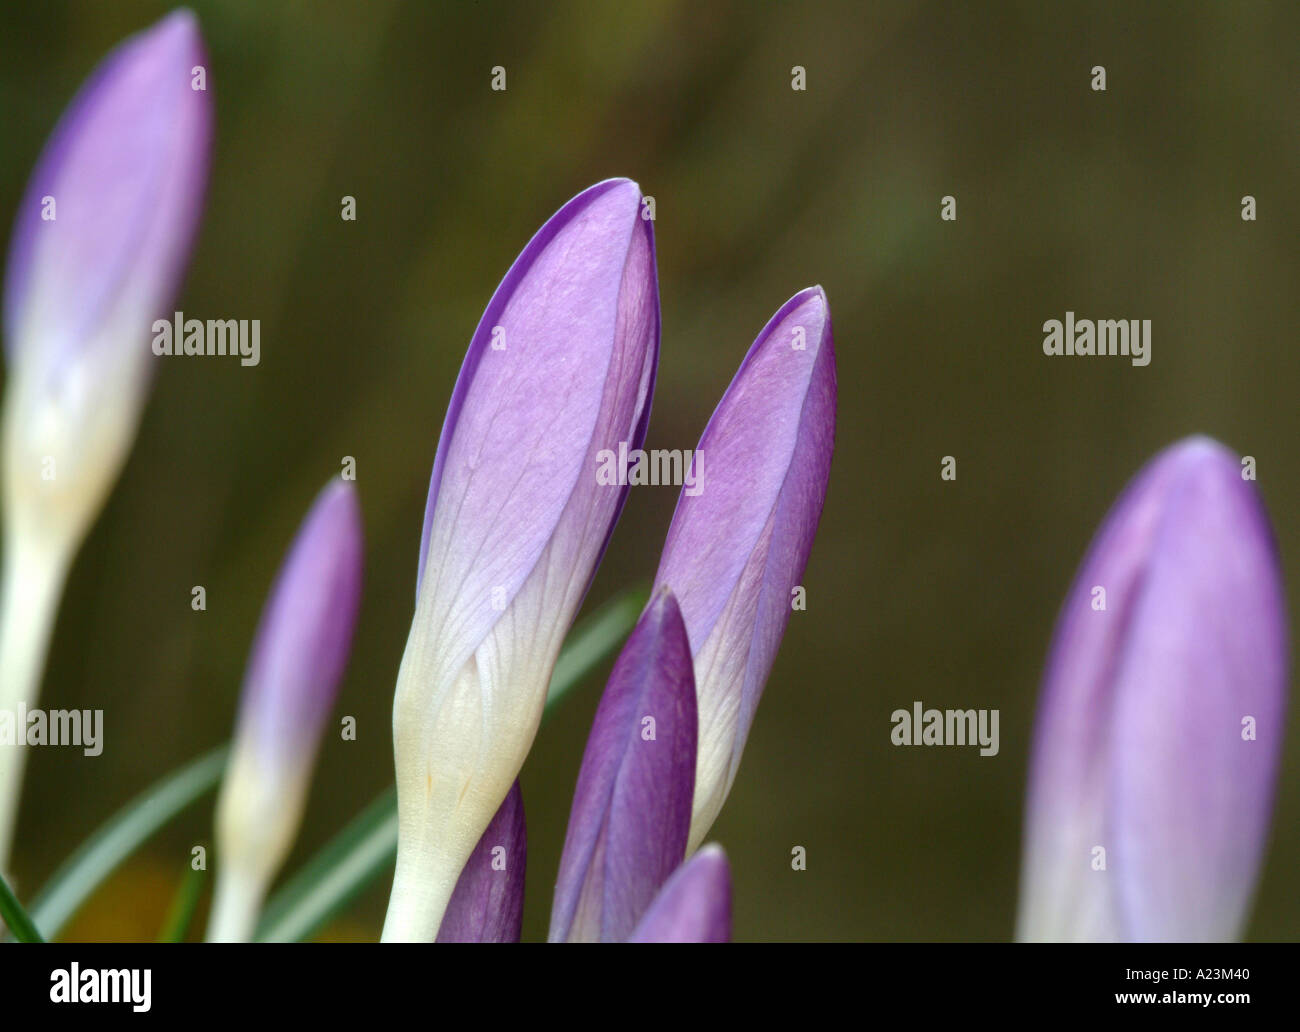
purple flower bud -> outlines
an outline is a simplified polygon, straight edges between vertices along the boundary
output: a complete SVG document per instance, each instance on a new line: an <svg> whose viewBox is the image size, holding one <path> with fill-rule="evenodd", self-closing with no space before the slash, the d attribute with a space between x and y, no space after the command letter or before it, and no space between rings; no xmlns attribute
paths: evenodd
<svg viewBox="0 0 1300 1032"><path fill-rule="evenodd" d="M520 786L516 780L460 875L439 929L437 941L445 943L519 942L522 923L526 862L526 826Z"/></svg>
<svg viewBox="0 0 1300 1032"><path fill-rule="evenodd" d="M521 767L539 723L552 668L627 494L596 482L597 454L644 437L658 352L659 318L652 226L642 215L640 189L629 180L608 180L580 193L547 222L520 255L494 295L475 333L451 399L434 466L422 537L416 611L398 677L393 716L399 819L398 860L384 939L432 941L458 876Z"/></svg>
<svg viewBox="0 0 1300 1032"><path fill-rule="evenodd" d="M321 492L300 529L271 592L258 629L244 683L233 747L217 810L217 847L220 870L210 938L243 940L250 934L263 893L290 849L301 819L315 756L347 662L361 594L363 544L359 506L352 484L335 480Z"/></svg>
<svg viewBox="0 0 1300 1032"><path fill-rule="evenodd" d="M696 752L696 700L689 645L680 613L671 593L663 590L653 599L620 654L598 708L580 770L556 886L549 940L624 942L669 875L683 861L691 818Z"/></svg>
<svg viewBox="0 0 1300 1032"><path fill-rule="evenodd" d="M18 211L6 270L4 297L5 352L10 366L5 428L6 486L10 508L22 497L24 518L67 524L78 542L112 484L132 442L152 370L151 324L169 309L182 277L201 211L209 159L212 115L206 79L206 57L194 14L179 10L121 44L103 61L67 110L40 158ZM55 462L54 475L41 477L47 457ZM194 89L201 68L204 89Z"/></svg>
<svg viewBox="0 0 1300 1032"><path fill-rule="evenodd" d="M646 943L725 943L731 941L731 888L728 862L722 848L708 844L677 869L667 882L628 941Z"/></svg>
<svg viewBox="0 0 1300 1032"><path fill-rule="evenodd" d="M0 480L5 538L0 637L0 708L36 706L48 643L68 566L101 508L131 447L150 383L152 322L172 305L198 221L208 165L212 118L208 93L191 88L206 60L195 17L182 10L124 42L101 63L63 116L37 164L18 209L5 271L3 316L6 381L0 444ZM26 749L0 750L0 870L7 865Z"/></svg>
<svg viewBox="0 0 1300 1032"><path fill-rule="evenodd" d="M1132 481L1098 532L1060 613L1043 683L1031 762L1018 933L1025 940L1216 941L1235 939L1242 930L1267 835L1284 725L1288 660L1287 621L1277 552L1262 501L1234 455L1215 441L1192 437L1162 452Z"/></svg>
<svg viewBox="0 0 1300 1032"><path fill-rule="evenodd" d="M720 810L736 774L747 735L793 605L801 604L800 584L824 502L833 447L836 401L836 377L829 309L821 288L808 288L787 302L760 333L715 411L699 443L695 463L706 471L701 482L682 491L668 535L655 584L671 588L679 603L693 652L699 711L699 745L690 849L701 843Z"/></svg>

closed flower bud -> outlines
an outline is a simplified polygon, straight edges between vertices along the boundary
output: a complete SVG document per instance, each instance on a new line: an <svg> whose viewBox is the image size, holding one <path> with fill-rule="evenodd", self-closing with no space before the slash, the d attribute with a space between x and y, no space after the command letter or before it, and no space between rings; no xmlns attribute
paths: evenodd
<svg viewBox="0 0 1300 1032"><path fill-rule="evenodd" d="M3 324L6 376L0 461L4 533L4 570L0 601L0 708L36 705L49 638L68 566L100 510L131 448L152 377L151 326L173 304L198 223L208 167L212 114L208 91L194 88L198 68L206 88L206 58L194 15L180 10L124 42L101 63L62 117L33 172L16 218L5 271ZM0 749L0 870L6 866L26 750Z"/></svg>
<svg viewBox="0 0 1300 1032"><path fill-rule="evenodd" d="M696 753L696 700L689 645L676 602L666 590L652 600L616 662L597 711L580 770L555 890L550 932L551 941L625 941L665 881L684 858L691 817Z"/></svg>
<svg viewBox="0 0 1300 1032"><path fill-rule="evenodd" d="M1217 442L1194 437L1165 450L1137 475L1105 520L1062 607L1043 680L1031 760L1018 931L1020 939L1084 941L1227 941L1241 934L1266 842L1284 727L1288 662L1287 621L1277 551L1262 501L1233 454Z"/></svg>
<svg viewBox="0 0 1300 1032"><path fill-rule="evenodd" d="M810 288L796 295L779 310L757 338L714 413L696 449L705 471L702 483L682 491L663 551L655 588L668 587L678 600L693 653L698 704L699 745L690 846L693 850L706 836L732 785L754 715L800 585L825 498L834 440L836 383L830 314L821 288Z"/></svg>
<svg viewBox="0 0 1300 1032"><path fill-rule="evenodd" d="M432 941L460 872L521 768L539 724L551 670L625 500L626 486L602 486L595 477L599 452L644 439L658 350L659 313L651 223L642 217L640 188L628 180L610 180L587 189L553 216L526 247L490 301L470 346L450 403L434 465L421 547L416 609L397 679L393 717L399 833L394 887L384 932L385 940Z"/></svg>
<svg viewBox="0 0 1300 1032"><path fill-rule="evenodd" d="M360 600L363 544L359 507L353 486L337 480L322 491L305 520L271 592L258 629L245 678L234 742L217 809L218 880L209 938L220 941L249 939L265 891L288 853L300 825L314 761L348 657Z"/></svg>

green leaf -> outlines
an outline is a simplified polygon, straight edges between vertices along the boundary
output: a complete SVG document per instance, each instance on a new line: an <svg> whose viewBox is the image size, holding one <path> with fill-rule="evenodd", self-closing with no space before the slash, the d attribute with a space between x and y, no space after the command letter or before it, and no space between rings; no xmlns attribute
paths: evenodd
<svg viewBox="0 0 1300 1032"><path fill-rule="evenodd" d="M97 887L150 837L180 812L217 786L224 770L228 746L223 745L192 761L168 775L137 796L104 824L61 865L33 901L31 914L36 926L48 939L56 936Z"/></svg>
<svg viewBox="0 0 1300 1032"><path fill-rule="evenodd" d="M635 624L648 599L648 592L640 587L627 591L604 605L571 632L558 659L549 685L544 715L549 716L554 706L578 684L623 641Z"/></svg>
<svg viewBox="0 0 1300 1032"><path fill-rule="evenodd" d="M168 911L158 938L158 942L173 943L185 941L202 892L206 874L206 869L190 866L186 870Z"/></svg>
<svg viewBox="0 0 1300 1032"><path fill-rule="evenodd" d="M41 942L45 941L30 917L16 898L6 880L0 875L0 916L8 926L15 938L20 942Z"/></svg>
<svg viewBox="0 0 1300 1032"><path fill-rule="evenodd" d="M396 789L390 787L334 838L271 898L259 923L256 941L301 941L310 936L347 906L370 882L394 865L397 845ZM572 631L559 658L548 689L544 720L551 715L559 702L629 634L646 602L647 592L634 588L603 606Z"/></svg>

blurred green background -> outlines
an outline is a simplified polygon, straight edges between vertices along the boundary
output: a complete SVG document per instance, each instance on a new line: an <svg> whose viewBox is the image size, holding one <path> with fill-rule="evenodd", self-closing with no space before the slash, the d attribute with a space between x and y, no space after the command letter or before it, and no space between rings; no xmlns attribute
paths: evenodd
<svg viewBox="0 0 1300 1032"><path fill-rule="evenodd" d="M390 696L411 616L423 503L439 429L464 348L497 282L534 230L567 198L599 178L627 174L655 198L664 341L649 447L691 448L754 335L788 295L821 282L833 308L841 390L837 449L825 514L806 577L808 612L793 615L732 795L713 833L734 863L737 938L1002 940L1013 932L1027 750L1040 670L1056 611L1094 529L1125 481L1157 448L1204 431L1255 457L1300 612L1300 505L1295 352L1300 97L1295 91L1296 4L1131 4L261 3L195 3L209 47L218 129L209 204L180 308L197 316L262 320L261 366L212 359L164 364L128 466L72 571L43 693L43 705L106 710L103 756L46 748L32 755L15 868L30 893L88 830L156 777L228 736L250 637L283 551L317 489L355 455L366 526L366 590L355 648L336 713L358 718L358 742L327 737L292 869L391 781ZM168 10L155 2L7 4L0 13L0 221L9 226L29 171L63 107L105 51ZM543 729L522 776L531 847L525 937L543 937L569 802L604 669ZM208 801L156 838L70 930L73 938L151 938L195 843L211 843ZM1292 717L1271 845L1249 934L1258 939L1300 938L1300 725ZM653 575L676 490L635 490L588 600L588 608ZM1001 754L891 746L889 713L918 699L928 706L1001 709ZM1083 317L1152 319L1153 363L1043 357L1041 324L1069 310ZM375 939L388 887L378 883L327 935ZM940 482L941 456L958 457L958 481ZM358 221L340 221L341 196L357 197ZM1242 195L1257 197L1258 222L1240 220ZM940 221L940 198L957 197L958 221ZM208 612L190 610L194 584L207 586ZM507 68L508 90L489 90L491 66ZM1106 66L1108 91L1091 91L1090 68ZM790 870L792 846L807 848L807 871ZM791 90L791 66L807 68L807 91Z"/></svg>

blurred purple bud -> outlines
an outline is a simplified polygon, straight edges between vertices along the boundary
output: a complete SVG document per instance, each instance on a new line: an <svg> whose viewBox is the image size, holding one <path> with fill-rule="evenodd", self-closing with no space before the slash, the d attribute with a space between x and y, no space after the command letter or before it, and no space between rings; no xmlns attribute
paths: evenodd
<svg viewBox="0 0 1300 1032"><path fill-rule="evenodd" d="M0 709L37 704L45 657L68 566L101 507L130 449L148 391L151 322L171 304L197 225L208 162L211 114L207 94L191 91L191 69L205 60L196 22L189 12L177 12L121 44L101 63L61 119L39 159L17 212L5 273L3 315L6 380L0 439L0 491L5 538L0 641ZM0 868L6 868L27 751L0 749Z"/></svg>
<svg viewBox="0 0 1300 1032"><path fill-rule="evenodd" d="M1267 837L1284 724L1288 659L1287 620L1277 551L1262 501L1232 452L1207 438L1190 438L1163 451L1135 477L1102 525L1060 612L1043 683L1031 759L1018 934L1024 940L1224 941L1240 936Z"/></svg>
<svg viewBox="0 0 1300 1032"><path fill-rule="evenodd" d="M218 805L217 846L223 880L228 876L241 905L231 907L229 921L221 911L223 886L219 880L214 916L217 937L243 939L252 931L248 909L256 903L290 848L300 823L314 760L349 654L361 593L363 543L359 505L352 484L335 480L321 492L305 520L280 571L264 609L245 677L232 752Z"/></svg>
<svg viewBox="0 0 1300 1032"><path fill-rule="evenodd" d="M354 487L348 481L334 480L321 491L302 525L272 589L258 629L245 678L238 729L240 738L247 735L269 762L280 763L314 750L333 703L347 661L360 600L363 544L360 509Z"/></svg>
<svg viewBox="0 0 1300 1032"><path fill-rule="evenodd" d="M77 542L98 511L129 450L152 377L151 328L156 318L168 315L187 262L201 210L209 161L212 115L208 91L194 89L194 70L208 63L194 14L182 9L122 43L99 66L63 116L38 162L17 213L6 270L4 297L5 352L10 366L5 416L6 500L12 521L54 525ZM42 480L42 459L56 462L57 475Z"/></svg>

